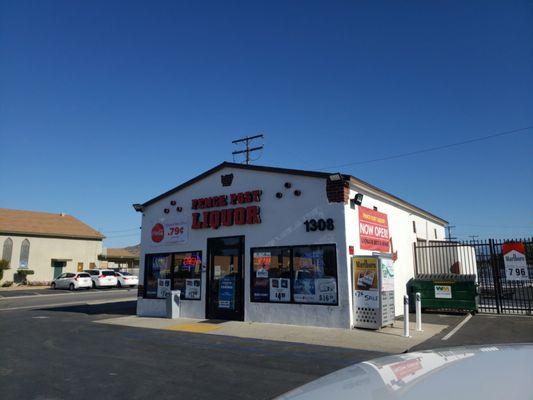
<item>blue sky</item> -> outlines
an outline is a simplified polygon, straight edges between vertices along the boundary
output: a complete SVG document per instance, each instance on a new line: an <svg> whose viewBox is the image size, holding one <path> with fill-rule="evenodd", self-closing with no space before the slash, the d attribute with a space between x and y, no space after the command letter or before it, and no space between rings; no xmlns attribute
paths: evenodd
<svg viewBox="0 0 533 400"><path fill-rule="evenodd" d="M533 4L529 1L413 1L409 2L351 1L180 2L176 1L0 1L0 207L70 213L106 233L108 247L136 244L140 219L130 204L143 202L225 160L231 161L232 139L261 132L265 134L265 151L257 163L294 168L316 169L392 155L533 125ZM387 161L343 167L342 172L351 173L451 221L459 238L524 236L533 234L533 130L454 148Z"/></svg>

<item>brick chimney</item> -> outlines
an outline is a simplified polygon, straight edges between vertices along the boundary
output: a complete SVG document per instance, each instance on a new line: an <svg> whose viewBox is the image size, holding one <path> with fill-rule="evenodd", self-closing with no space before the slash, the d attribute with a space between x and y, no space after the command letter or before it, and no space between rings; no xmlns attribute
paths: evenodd
<svg viewBox="0 0 533 400"><path fill-rule="evenodd" d="M349 201L350 188L349 187L349 181L344 179L340 174L338 175L343 178L338 180L332 180L329 177L326 182L326 190L327 194L328 202L333 203L343 203L347 204Z"/></svg>

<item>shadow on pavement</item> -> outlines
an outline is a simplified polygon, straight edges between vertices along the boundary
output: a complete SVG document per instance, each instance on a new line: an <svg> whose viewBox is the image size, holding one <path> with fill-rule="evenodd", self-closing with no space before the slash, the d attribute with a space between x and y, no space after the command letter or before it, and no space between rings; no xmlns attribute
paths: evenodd
<svg viewBox="0 0 533 400"><path fill-rule="evenodd" d="M103 314L107 315L111 314L118 315L136 315L136 300L132 300L130 301L125 301L97 304L87 304L68 306L52 307L50 308L44 307L40 310L45 311L79 313L90 315L98 315Z"/></svg>

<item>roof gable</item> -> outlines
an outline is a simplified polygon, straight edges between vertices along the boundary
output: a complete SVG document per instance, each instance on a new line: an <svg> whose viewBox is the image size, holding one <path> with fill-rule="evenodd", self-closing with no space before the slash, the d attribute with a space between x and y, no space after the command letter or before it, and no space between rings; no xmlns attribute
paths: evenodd
<svg viewBox="0 0 533 400"><path fill-rule="evenodd" d="M58 237L82 239L93 239L102 240L105 236L96 230L71 215L31 211L0 208L0 233L6 234L36 236Z"/></svg>
<svg viewBox="0 0 533 400"><path fill-rule="evenodd" d="M198 182L207 177L225 168L230 168L266 172L294 175L313 177L325 179L335 173L282 168L254 165L250 165L227 162L222 162L213 168L203 173L160 195L145 202L140 206L146 207L162 199ZM406 201L371 184L353 176L345 174L340 174L344 180L349 182L358 187L369 190L397 204L408 208L443 224L447 224L447 221L429 212Z"/></svg>

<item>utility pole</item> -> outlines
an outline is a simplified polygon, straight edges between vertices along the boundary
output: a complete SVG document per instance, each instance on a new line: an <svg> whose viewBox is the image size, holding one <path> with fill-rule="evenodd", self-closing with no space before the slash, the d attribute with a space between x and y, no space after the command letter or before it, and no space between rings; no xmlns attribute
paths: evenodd
<svg viewBox="0 0 533 400"><path fill-rule="evenodd" d="M243 142L245 142L245 148L244 150L240 150L234 151L232 153L233 157L238 154L245 154L245 162L247 165L252 161L250 157L250 153L263 149L263 145L250 148L250 142L255 139L262 138L264 137L263 134L253 136L249 137L247 136L243 138L232 141L233 144L237 144Z"/></svg>
<svg viewBox="0 0 533 400"><path fill-rule="evenodd" d="M447 227L446 225L447 235L447 240L450 241L458 239L456 237L452 237L451 232L452 228L455 228L455 226L449 225Z"/></svg>
<svg viewBox="0 0 533 400"><path fill-rule="evenodd" d="M478 239L479 235L468 235L468 237L470 237L472 242L474 242L477 237Z"/></svg>

